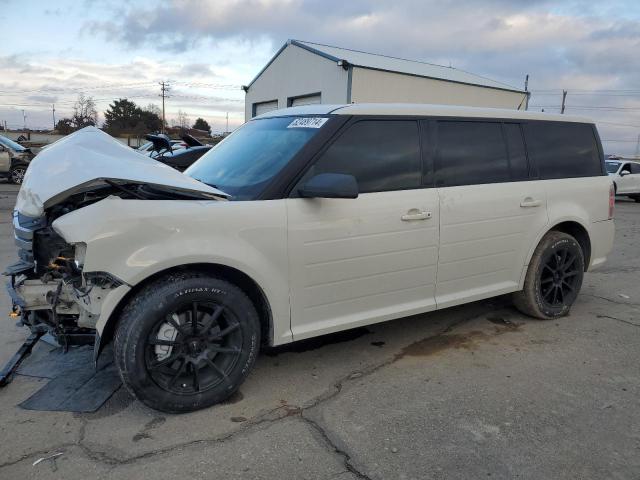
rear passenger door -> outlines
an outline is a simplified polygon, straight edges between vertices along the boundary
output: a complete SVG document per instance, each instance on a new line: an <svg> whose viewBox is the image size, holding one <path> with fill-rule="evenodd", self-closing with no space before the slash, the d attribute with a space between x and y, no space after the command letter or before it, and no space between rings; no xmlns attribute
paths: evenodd
<svg viewBox="0 0 640 480"><path fill-rule="evenodd" d="M498 121L463 120L459 121L438 120L430 122L430 131L434 146L435 176L440 202L440 244L436 291L437 308L450 306L517 290L531 245L540 230L547 224L546 199L545 189L541 182L529 179L529 169L521 126L517 123L505 123Z"/></svg>
<svg viewBox="0 0 640 480"><path fill-rule="evenodd" d="M435 287L438 246L438 199L436 189L423 187L432 181L423 179L419 121L413 120L372 120L355 121L320 155L298 183L287 202L290 278L291 326L294 340L435 309ZM322 173L341 173L355 176L359 187L359 197L355 199L296 198L297 189L313 176Z"/></svg>

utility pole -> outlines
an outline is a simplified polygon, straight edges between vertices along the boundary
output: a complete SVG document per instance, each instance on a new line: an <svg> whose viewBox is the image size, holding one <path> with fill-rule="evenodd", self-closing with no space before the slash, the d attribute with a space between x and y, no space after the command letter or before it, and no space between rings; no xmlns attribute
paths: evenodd
<svg viewBox="0 0 640 480"><path fill-rule="evenodd" d="M524 89L526 93L525 104L525 110L529 110L528 109L529 98L530 94L528 90L529 74L526 74L525 80Z"/></svg>
<svg viewBox="0 0 640 480"><path fill-rule="evenodd" d="M165 98L169 96L166 94L168 94L170 87L168 83L164 81L160 82L161 89L162 105L162 133L165 133L165 126L166 122L165 115Z"/></svg>
<svg viewBox="0 0 640 480"><path fill-rule="evenodd" d="M559 113L564 114L565 108L565 102L567 94L567 92L568 91L564 90L563 91L562 99L561 112Z"/></svg>
<svg viewBox="0 0 640 480"><path fill-rule="evenodd" d="M229 131L229 114L227 111L226 116L226 128L225 133L228 133Z"/></svg>
<svg viewBox="0 0 640 480"><path fill-rule="evenodd" d="M52 110L53 126L54 131L56 127L55 112L55 104L52 104Z"/></svg>
<svg viewBox="0 0 640 480"><path fill-rule="evenodd" d="M26 116L24 108L22 111L23 119L23 128L25 131L26 133Z"/></svg>

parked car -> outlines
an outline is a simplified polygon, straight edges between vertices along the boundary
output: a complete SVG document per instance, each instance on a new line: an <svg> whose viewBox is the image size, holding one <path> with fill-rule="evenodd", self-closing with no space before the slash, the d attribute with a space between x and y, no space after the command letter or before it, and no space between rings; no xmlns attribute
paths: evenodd
<svg viewBox="0 0 640 480"><path fill-rule="evenodd" d="M605 160L606 168L609 175L613 179L615 192L620 195L625 195L640 203L640 162L636 161L621 160Z"/></svg>
<svg viewBox="0 0 640 480"><path fill-rule="evenodd" d="M234 393L250 372L262 345L275 346L320 335L511 293L516 307L531 317L551 319L567 315L580 290L584 272L603 264L613 244L614 191L605 169L601 145L593 121L577 117L508 110L423 105L355 104L342 106L315 105L270 112L252 119L199 159L183 174L131 151L95 128L84 129L38 156L29 169L17 202L14 223L21 261L7 270L13 278L9 288L24 324L33 329L46 328L68 345L76 334L95 331L95 353L113 341L116 365L127 388L149 407L168 412L186 412L219 403Z"/></svg>
<svg viewBox="0 0 640 480"><path fill-rule="evenodd" d="M35 156L31 149L21 145L4 136L0 135L0 177L5 177L11 182L17 184L21 184L31 159Z"/></svg>
<svg viewBox="0 0 640 480"><path fill-rule="evenodd" d="M148 141L136 149L139 152L148 156L153 157L159 153L154 149L154 142ZM173 151L178 150L187 146L188 145L181 140L169 140L170 142L171 148Z"/></svg>
<svg viewBox="0 0 640 480"><path fill-rule="evenodd" d="M181 144L185 146L178 149L173 148L172 142L169 137L163 134L147 135L145 138L153 144L151 157L180 171L184 171L213 147L209 145L205 145L190 135L183 135Z"/></svg>

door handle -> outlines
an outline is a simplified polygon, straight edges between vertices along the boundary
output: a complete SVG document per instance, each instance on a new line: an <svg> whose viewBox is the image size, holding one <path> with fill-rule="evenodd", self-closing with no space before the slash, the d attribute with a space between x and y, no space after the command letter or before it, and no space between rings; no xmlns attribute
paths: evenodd
<svg viewBox="0 0 640 480"><path fill-rule="evenodd" d="M431 212L423 211L416 209L411 209L405 214L401 216L401 221L405 221L424 220L429 219L433 216Z"/></svg>
<svg viewBox="0 0 640 480"><path fill-rule="evenodd" d="M532 197L527 197L520 202L520 207L525 208L527 208L538 207L542 205L542 201L533 199Z"/></svg>

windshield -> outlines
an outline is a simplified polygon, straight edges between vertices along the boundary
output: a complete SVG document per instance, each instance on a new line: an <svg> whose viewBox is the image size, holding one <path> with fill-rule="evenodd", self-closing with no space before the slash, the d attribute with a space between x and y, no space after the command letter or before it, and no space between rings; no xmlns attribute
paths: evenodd
<svg viewBox="0 0 640 480"><path fill-rule="evenodd" d="M255 199L301 148L315 136L328 119L327 117L277 117L250 121L237 130L203 156L185 171L187 175L219 189L232 196L232 200L250 200Z"/></svg>
<svg viewBox="0 0 640 480"><path fill-rule="evenodd" d="M26 150L26 148L19 144L11 140L10 139L0 135L0 144L4 146L17 152L21 152Z"/></svg>
<svg viewBox="0 0 640 480"><path fill-rule="evenodd" d="M606 169L608 173L616 173L621 163L622 162L618 162L608 161L606 163L605 161L606 167Z"/></svg>

